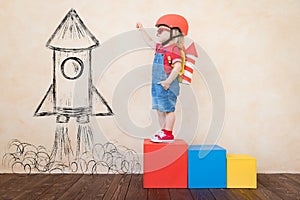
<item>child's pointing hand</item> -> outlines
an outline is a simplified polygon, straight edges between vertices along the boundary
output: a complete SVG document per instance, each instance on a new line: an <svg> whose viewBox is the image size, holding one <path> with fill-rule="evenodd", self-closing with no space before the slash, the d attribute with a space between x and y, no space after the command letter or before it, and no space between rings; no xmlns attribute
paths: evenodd
<svg viewBox="0 0 300 200"><path fill-rule="evenodd" d="M139 22L136 23L136 28L138 29L142 29L143 27L143 25Z"/></svg>

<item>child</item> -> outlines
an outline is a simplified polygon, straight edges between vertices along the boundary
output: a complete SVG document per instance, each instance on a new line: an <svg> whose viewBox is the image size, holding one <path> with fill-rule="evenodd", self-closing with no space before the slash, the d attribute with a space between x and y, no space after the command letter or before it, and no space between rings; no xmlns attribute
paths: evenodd
<svg viewBox="0 0 300 200"><path fill-rule="evenodd" d="M174 140L173 129L175 121L175 107L180 88L178 80L178 75L182 72L184 63L182 63L182 49L184 52L184 36L187 35L188 29L188 24L185 18L176 14L167 14L158 19L155 25L158 29L156 35L159 42L155 43L153 39L146 32L141 23L137 23L136 26L143 34L146 41L155 51L155 56L152 68L152 108L157 110L158 117L161 128L150 139L154 142L173 142Z"/></svg>

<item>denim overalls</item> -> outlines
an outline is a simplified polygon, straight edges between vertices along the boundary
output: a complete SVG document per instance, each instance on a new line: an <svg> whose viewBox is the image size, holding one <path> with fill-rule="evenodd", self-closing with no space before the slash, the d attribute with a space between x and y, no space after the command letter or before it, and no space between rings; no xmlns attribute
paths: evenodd
<svg viewBox="0 0 300 200"><path fill-rule="evenodd" d="M164 54L156 53L152 67L152 109L155 109L161 112L173 112L175 111L175 107L180 88L179 87L179 83L177 78L172 82L168 90L164 89L161 84L158 84L158 82L166 80L168 76L165 72L164 67Z"/></svg>

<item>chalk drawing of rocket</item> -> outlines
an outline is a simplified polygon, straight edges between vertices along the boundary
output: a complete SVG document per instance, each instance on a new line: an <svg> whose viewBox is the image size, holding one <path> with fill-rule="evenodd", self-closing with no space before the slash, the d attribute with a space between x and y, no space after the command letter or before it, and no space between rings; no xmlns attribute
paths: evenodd
<svg viewBox="0 0 300 200"><path fill-rule="evenodd" d="M67 164L73 154L69 137L69 131L68 124L71 118L75 118L78 124L77 137L76 157L90 152L93 145L93 135L90 123L90 116L106 116L113 115L112 110L107 102L93 84L92 77L91 50L99 46L99 42L91 33L84 24L74 9L71 9L65 17L47 42L46 47L50 48L53 52L53 81L44 97L34 113L34 116L45 116L56 115L56 121L55 141L54 142L51 156L54 161L61 161Z"/></svg>

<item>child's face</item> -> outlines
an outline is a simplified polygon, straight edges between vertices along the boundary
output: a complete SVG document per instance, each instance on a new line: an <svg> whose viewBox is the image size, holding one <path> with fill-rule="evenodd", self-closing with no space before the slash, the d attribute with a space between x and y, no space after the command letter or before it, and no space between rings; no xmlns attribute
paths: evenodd
<svg viewBox="0 0 300 200"><path fill-rule="evenodd" d="M166 26L159 26L157 30L157 34L156 35L159 41L163 43L164 42L168 40L170 36L170 30L171 32L170 28L169 28Z"/></svg>

